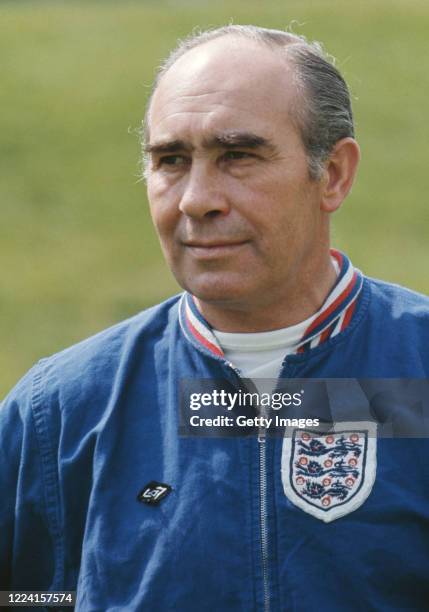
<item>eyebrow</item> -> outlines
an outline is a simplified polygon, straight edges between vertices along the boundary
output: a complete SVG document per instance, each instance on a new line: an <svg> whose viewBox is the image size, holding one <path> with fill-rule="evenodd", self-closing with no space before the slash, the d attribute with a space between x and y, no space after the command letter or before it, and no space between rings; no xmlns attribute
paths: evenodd
<svg viewBox="0 0 429 612"><path fill-rule="evenodd" d="M265 148L273 151L275 147L269 139L265 138L251 132L246 132L232 131L216 134L209 138L203 140L203 148L208 149L214 149L218 148L229 149L243 148L250 149ZM150 154L174 153L180 151L192 151L196 148L183 140L174 140L170 141L163 141L145 145L144 152Z"/></svg>
<svg viewBox="0 0 429 612"><path fill-rule="evenodd" d="M144 152L150 154L160 154L168 152L175 152L185 150L189 150L192 148L183 141L181 140L175 140L171 141L168 141L151 144L144 145Z"/></svg>

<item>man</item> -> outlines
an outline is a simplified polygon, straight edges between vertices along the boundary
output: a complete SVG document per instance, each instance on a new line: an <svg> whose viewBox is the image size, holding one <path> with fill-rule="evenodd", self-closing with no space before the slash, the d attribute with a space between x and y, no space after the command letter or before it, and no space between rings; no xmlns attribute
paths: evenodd
<svg viewBox="0 0 429 612"><path fill-rule="evenodd" d="M425 444L417 440L375 440L360 425L327 432L295 428L292 436L179 437L179 384L185 379L223 380L239 393L243 387L241 377L285 380L315 378L427 378L428 299L404 289L363 277L343 254L330 250L329 220L351 189L359 158L347 88L340 74L324 57L319 47L291 34L248 26L228 26L191 38L180 45L160 71L148 108L145 129L146 178L152 215L166 259L186 292L36 365L9 395L0 411L2 444L0 468L1 586L8 589L77 590L78 610L332 610L424 610L428 595L428 474ZM323 478L310 473L312 466L323 469Z"/></svg>

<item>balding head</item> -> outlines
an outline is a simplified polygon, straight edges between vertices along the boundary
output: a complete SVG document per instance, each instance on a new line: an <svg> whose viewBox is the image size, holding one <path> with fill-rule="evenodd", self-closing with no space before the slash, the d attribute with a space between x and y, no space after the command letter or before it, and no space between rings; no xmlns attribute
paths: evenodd
<svg viewBox="0 0 429 612"><path fill-rule="evenodd" d="M187 54L192 52L193 70L197 72L207 56L209 43L222 39L228 39L222 47L225 53L224 60L224 70L219 80L220 88L226 79L246 78L253 58L264 50L275 54L282 63L289 79L295 88L296 97L295 102L289 109L292 114L291 118L299 131L308 157L309 173L314 180L321 176L324 164L336 142L343 138L354 135L354 128L349 91L343 78L333 64L329 62L318 43L308 43L304 37L282 31L250 26L231 25L194 35L182 41L166 60L158 72L148 104L144 123L143 138L145 144L149 143L150 131L150 110L155 93L165 75ZM243 54L232 64L232 51L241 47L249 49L247 55ZM265 79L262 79L254 85L259 88L264 87ZM267 91L268 98L271 92Z"/></svg>

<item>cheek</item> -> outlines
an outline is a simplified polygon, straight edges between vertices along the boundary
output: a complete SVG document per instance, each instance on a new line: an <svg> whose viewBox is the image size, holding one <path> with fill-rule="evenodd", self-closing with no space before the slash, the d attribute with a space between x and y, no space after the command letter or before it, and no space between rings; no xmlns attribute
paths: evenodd
<svg viewBox="0 0 429 612"><path fill-rule="evenodd" d="M180 213L174 192L170 189L167 189L165 184L157 180L148 180L148 187L147 191L151 216L156 229L162 240L168 240L168 237L173 233L178 221Z"/></svg>

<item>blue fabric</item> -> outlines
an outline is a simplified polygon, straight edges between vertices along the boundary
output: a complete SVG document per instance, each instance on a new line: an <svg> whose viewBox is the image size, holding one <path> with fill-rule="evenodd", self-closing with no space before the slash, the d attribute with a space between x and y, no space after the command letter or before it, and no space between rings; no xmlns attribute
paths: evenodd
<svg viewBox="0 0 429 612"><path fill-rule="evenodd" d="M77 610L236 611L263 610L264 588L260 535L260 458L257 438L183 438L178 436L177 385L181 378L235 378L226 362L203 351L183 334L178 319L178 301L176 297L37 364L8 396L0 408L0 588L19 590L78 590ZM280 472L281 438L267 440L267 456L268 591L271 611L357 611L426 610L429 599L429 478L428 445L422 440L378 440L377 475L373 490L361 507L328 524L299 509L284 496ZM308 353L286 357L282 377L428 378L429 366L429 299L407 290L366 278L352 321L344 331ZM172 485L173 491L157 506L144 505L135 499L140 490L152 480Z"/></svg>

